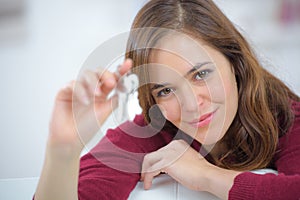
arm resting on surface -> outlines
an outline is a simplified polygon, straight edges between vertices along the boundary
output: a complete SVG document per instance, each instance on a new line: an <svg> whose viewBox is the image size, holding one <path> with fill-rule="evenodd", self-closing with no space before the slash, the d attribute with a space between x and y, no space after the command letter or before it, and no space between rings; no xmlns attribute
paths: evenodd
<svg viewBox="0 0 300 200"><path fill-rule="evenodd" d="M279 175L271 174L259 175L248 172L240 174L235 178L233 186L229 194L229 199L254 199L270 199L282 200L291 199L300 200L300 131L300 103L298 102L293 104L294 107L295 119L293 124L289 131L283 136L279 140L278 148L275 157L275 165Z"/></svg>

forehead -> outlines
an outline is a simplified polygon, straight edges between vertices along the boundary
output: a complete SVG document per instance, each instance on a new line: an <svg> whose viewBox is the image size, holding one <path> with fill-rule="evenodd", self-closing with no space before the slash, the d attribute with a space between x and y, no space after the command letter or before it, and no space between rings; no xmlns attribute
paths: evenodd
<svg viewBox="0 0 300 200"><path fill-rule="evenodd" d="M207 51L207 47L209 47L203 43L200 39L195 39L185 34L175 33L177 34L169 34L161 38L158 42L154 47L154 49L151 54L150 60L154 62L163 62L167 59L165 58L172 59L176 59L176 61L182 60L190 64L194 63L200 61L198 60L210 59L209 53Z"/></svg>
<svg viewBox="0 0 300 200"><path fill-rule="evenodd" d="M150 63L148 71L149 71L150 79L154 82L164 79L168 77L172 79L181 77L185 74L195 65L199 63L206 62L214 62L212 55L211 49L201 41L198 38L197 40L184 34L171 34L173 35L168 35L159 40L157 44L151 52L150 57Z"/></svg>

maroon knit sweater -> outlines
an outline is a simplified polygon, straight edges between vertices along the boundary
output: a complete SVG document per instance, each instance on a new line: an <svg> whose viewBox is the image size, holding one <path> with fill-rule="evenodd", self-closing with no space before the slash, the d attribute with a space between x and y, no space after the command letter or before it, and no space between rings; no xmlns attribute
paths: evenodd
<svg viewBox="0 0 300 200"><path fill-rule="evenodd" d="M141 165L145 154L156 150L164 146L174 139L182 137L179 134L162 131L158 133L149 127L146 127L142 116L135 117L134 123L130 122L125 123L113 130L109 130L106 135L90 152L81 158L78 190L79 198L81 200L127 199L131 191L133 190L140 178ZM283 200L300 199L300 102L298 103L293 103L293 109L295 113L295 120L288 133L279 139L278 150L274 158L275 164L275 168L279 175L271 174L260 175L249 172L245 172L237 176L229 193L229 199L245 199L249 200L268 199L281 199ZM197 149L197 142L194 141L191 145Z"/></svg>

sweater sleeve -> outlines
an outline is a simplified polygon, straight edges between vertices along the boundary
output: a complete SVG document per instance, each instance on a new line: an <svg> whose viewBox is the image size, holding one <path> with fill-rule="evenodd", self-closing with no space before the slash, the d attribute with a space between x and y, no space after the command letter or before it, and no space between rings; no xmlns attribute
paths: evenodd
<svg viewBox="0 0 300 200"><path fill-rule="evenodd" d="M141 158L134 158L130 153L127 155L116 147L113 147L112 143L120 137L115 136L104 137L94 149L87 154L81 158L80 165L80 170L78 184L78 194L79 200L86 200L93 199L97 200L120 199L127 199L130 193L133 189L138 181L140 176L138 172L141 164ZM128 143L129 146L132 146L136 144Z"/></svg>
<svg viewBox="0 0 300 200"><path fill-rule="evenodd" d="M112 200L116 199L120 200L128 198L131 191L133 190L140 178L140 173L143 159L145 154L155 150L165 145L165 141L161 134L153 135L153 132L147 131L148 129L144 127L141 129L132 123L128 123L113 130L109 130L97 145L87 154L81 158L78 186L78 195L80 200L91 200L89 199L98 200Z"/></svg>
<svg viewBox="0 0 300 200"><path fill-rule="evenodd" d="M240 199L246 199L250 200L259 199L263 199L267 200L269 199L284 200L288 199L293 200L293 199L298 200L300 199L300 109L299 102L295 107L295 117L293 125L287 134L279 139L278 152L276 156L276 160L275 164L279 175L272 174L268 174L262 175L256 174L249 172L245 172L239 175L235 178L233 186L229 192L229 199L235 200Z"/></svg>

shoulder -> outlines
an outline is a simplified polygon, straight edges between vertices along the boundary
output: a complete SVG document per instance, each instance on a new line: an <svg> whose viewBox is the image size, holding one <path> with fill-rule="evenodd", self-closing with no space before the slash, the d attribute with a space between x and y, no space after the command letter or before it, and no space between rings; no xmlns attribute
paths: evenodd
<svg viewBox="0 0 300 200"><path fill-rule="evenodd" d="M297 173L298 174L300 173L299 169L300 161L300 102L292 102L292 106L291 107L294 113L294 120L289 130L286 134L279 138L279 142L276 154L275 155L275 164L277 168L278 172L286 174L293 174Z"/></svg>
<svg viewBox="0 0 300 200"><path fill-rule="evenodd" d="M291 105L291 108L294 114L294 119L292 124L287 134L289 135L291 134L295 134L299 135L300 138L300 102L294 101L293 101Z"/></svg>
<svg viewBox="0 0 300 200"><path fill-rule="evenodd" d="M294 114L294 119L291 126L288 131L284 136L280 137L279 142L279 149L283 150L284 149L290 149L296 146L299 146L300 143L300 102L293 101L291 105L291 108Z"/></svg>
<svg viewBox="0 0 300 200"><path fill-rule="evenodd" d="M291 109L294 115L294 118L292 123L287 133L283 136L280 138L285 138L285 136L288 136L292 134L296 134L296 133L300 134L300 102L296 101L292 101L291 104Z"/></svg>

